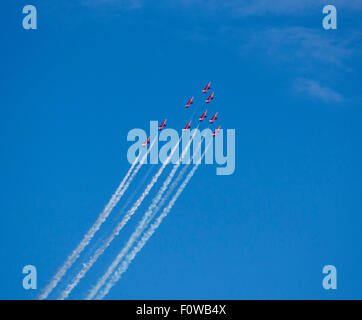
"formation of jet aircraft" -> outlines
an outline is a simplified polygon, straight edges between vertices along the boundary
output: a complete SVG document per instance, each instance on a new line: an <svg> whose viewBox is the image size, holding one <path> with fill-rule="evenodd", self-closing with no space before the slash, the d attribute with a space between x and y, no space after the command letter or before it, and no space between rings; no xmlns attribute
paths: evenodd
<svg viewBox="0 0 362 320"><path fill-rule="evenodd" d="M205 102L209 104L214 98L214 92L212 92L209 96L205 101ZM191 97L188 101L185 106L188 109L194 102L194 97ZM207 110L205 110L203 114L198 118L199 122L202 122L207 116ZM218 112L216 112L209 121L210 124L213 124L218 118L217 119ZM211 88L211 82L209 82L202 91L203 93L207 93ZM158 128L160 132L166 125L167 119L165 119ZM191 129L191 122L193 121L189 121L186 126L181 130L185 131ZM214 130L213 134L214 138L217 135L220 130L221 126L219 126ZM150 137L148 137L146 141L142 144L145 148L149 143L150 145Z"/></svg>

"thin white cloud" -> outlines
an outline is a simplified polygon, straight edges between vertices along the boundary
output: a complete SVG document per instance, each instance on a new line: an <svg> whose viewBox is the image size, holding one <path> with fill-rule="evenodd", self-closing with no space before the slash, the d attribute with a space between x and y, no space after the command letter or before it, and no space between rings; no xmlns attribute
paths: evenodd
<svg viewBox="0 0 362 320"><path fill-rule="evenodd" d="M306 92L325 101L339 101L343 99L340 94L318 84L329 82L328 78L333 79L337 82L341 73L348 72L354 72L356 66L352 64L356 57L361 54L362 50L360 42L361 32L356 29L332 31L325 31L322 27L322 10L323 6L331 3L325 0L213 0L161 0L154 2L143 0L80 0L95 3L102 4L109 3L130 9L135 8L149 7L162 8L172 12L182 9L187 12L212 18L213 24L207 26L192 17L195 22L192 27L179 28L173 25L173 32L179 32L186 39L195 43L206 43L213 40L216 32L218 34L219 44L231 50L239 50L239 54L246 59L250 56L258 57L264 62L278 65L280 69L293 73L292 83L297 79L316 79L307 81L299 81L298 90ZM289 21L288 27L270 27L270 19L257 27L253 23L249 26L245 24L242 28L234 22L244 18L257 17L262 19L275 15L281 15ZM332 4L337 7L339 17L343 17L347 10L350 14L359 13L362 9L362 0L333 0ZM319 13L321 17L313 28L295 25L300 16L302 17ZM278 25L286 25L284 22Z"/></svg>
<svg viewBox="0 0 362 320"><path fill-rule="evenodd" d="M144 4L144 0L80 0L80 3L85 6L95 6L110 5L117 6L118 8L130 10L134 9L138 9L142 8Z"/></svg>
<svg viewBox="0 0 362 320"><path fill-rule="evenodd" d="M266 29L252 33L248 38L246 43L241 46L242 50L258 49L267 54L285 61L298 60L302 60L304 65L309 62L314 62L330 64L341 67L346 59L350 57L353 52L351 48L349 40L335 37L331 37L327 35L321 30L312 29L303 27L289 27L287 28L272 28Z"/></svg>
<svg viewBox="0 0 362 320"><path fill-rule="evenodd" d="M343 102L344 99L342 95L334 90L326 86L323 86L318 82L314 80L308 79L298 79L295 84L295 88L298 92L307 94L312 97L321 100L326 103L338 103Z"/></svg>
<svg viewBox="0 0 362 320"><path fill-rule="evenodd" d="M173 6L179 4L185 7L189 8L197 6L197 7L201 7L205 10L217 11L222 10L229 11L232 15L249 16L257 16L266 14L281 15L288 14L297 15L301 15L308 11L315 10L321 13L323 6L329 4L336 5L337 9L358 10L362 10L362 0L334 0L330 3L324 0L223 0L175 0L171 2L170 0L160 0L159 3L161 2L164 6L171 5Z"/></svg>
<svg viewBox="0 0 362 320"><path fill-rule="evenodd" d="M329 4L334 4L337 8L343 9L362 10L362 0L334 0L333 3L326 2L325 0L256 0L252 1L242 0L234 0L234 5L238 13L242 15L259 15L270 14L281 15L286 14L303 15L306 11L317 10L318 13L322 11L323 6Z"/></svg>
<svg viewBox="0 0 362 320"><path fill-rule="evenodd" d="M303 14L307 11L316 9L321 12L323 5L330 4L323 0L223 0L166 0L160 0L152 2L145 0L81 0L82 4L91 5L113 4L128 9L135 9L140 8L146 5L151 5L166 7L173 7L182 6L188 8L197 7L212 11L219 10L223 10L228 11L234 15L235 14L246 16L255 16L267 14L283 15L284 14ZM341 9L362 10L362 0L333 0L332 4Z"/></svg>
<svg viewBox="0 0 362 320"><path fill-rule="evenodd" d="M337 34L326 34L323 30L300 27L289 27L287 28L268 28L248 34L244 31L236 35L232 36L233 41L238 38L243 39L244 43L240 45L240 52L242 56L246 58L251 55L256 56L265 61L269 61L270 64L277 65L282 70L287 69L289 74L291 72L296 80L292 80L294 90L298 93L303 93L326 103L339 103L345 101L342 94L330 88L326 83L331 83L338 84L341 74L353 72L354 68L352 61L360 54L361 50L360 46L356 40L360 38L360 33L356 32L352 32L347 38ZM222 31L232 33L229 29Z"/></svg>

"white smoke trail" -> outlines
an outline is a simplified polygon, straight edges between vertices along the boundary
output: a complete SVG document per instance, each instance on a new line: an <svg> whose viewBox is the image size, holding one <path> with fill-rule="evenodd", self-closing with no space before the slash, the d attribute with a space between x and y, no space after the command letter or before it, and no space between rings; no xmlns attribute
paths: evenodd
<svg viewBox="0 0 362 320"><path fill-rule="evenodd" d="M41 300L46 299L59 282L74 263L78 258L80 254L90 242L103 223L104 223L113 209L119 201L129 186L135 176L139 170L152 147L156 140L154 139L148 150L142 158L139 164L133 172L133 170L139 159L140 154L136 159L128 171L108 203L102 212L98 217L96 221L88 231L76 248L68 258L61 268L56 273L40 295L38 299Z"/></svg>
<svg viewBox="0 0 362 320"><path fill-rule="evenodd" d="M121 276L128 268L130 264L133 260L137 254L144 246L159 226L163 220L168 214L171 210L173 206L182 192L185 188L197 169L200 164L195 164L194 166L185 179L169 203L164 209L160 215L143 236L141 239L133 249L127 256L123 262L118 268L112 276L111 280L107 283L102 291L97 294L96 299L99 300L104 298L115 284L117 282L118 282Z"/></svg>
<svg viewBox="0 0 362 320"><path fill-rule="evenodd" d="M181 139L179 139L177 143L166 160L164 162L161 167L158 171L154 176L151 181L142 194L125 216L118 227L122 229L125 224L132 216L138 208L142 203L144 199L149 193L154 185L155 184L169 162L179 145ZM103 284L109 276L107 272L98 282L94 288L93 287L91 291L88 296L89 297L95 296L94 295ZM116 235L112 234L110 238L112 237L112 239L107 246L105 246L104 250L108 247L110 243ZM104 252L99 251L99 255L96 259ZM115 264L114 268L117 266Z"/></svg>
<svg viewBox="0 0 362 320"><path fill-rule="evenodd" d="M67 298L72 291L91 268L98 259L105 251L110 245L112 241L116 238L132 215L128 212L126 216L118 223L111 234L107 239L102 245L102 246L97 249L93 256L85 263L83 265L82 269L78 273L73 279L71 283L60 293L58 300L63 300ZM132 214L136 211L135 209Z"/></svg>
<svg viewBox="0 0 362 320"><path fill-rule="evenodd" d="M131 236L126 245L121 251L103 276L91 290L89 294L86 298L88 300L92 299L97 292L104 284L130 248L134 242L147 226L152 216L152 212L159 202L175 174L191 144L192 141L197 132L196 129L182 153L181 158L177 164L175 164L172 170L154 199L134 232ZM63 297L68 296L70 292L91 267L118 234L120 230L118 225L106 242L88 262L79 273L74 280L66 290L62 296ZM180 140L164 164L168 163L181 139ZM140 204L136 203L130 211L134 209L132 214L136 211ZM165 166L162 166L159 171L157 178L162 172ZM147 187L144 193L148 194ZM151 180L151 189L154 183L153 184ZM140 199L143 200L142 195Z"/></svg>
<svg viewBox="0 0 362 320"><path fill-rule="evenodd" d="M116 227L108 238L103 244L102 246L98 248L93 256L89 259L87 263L84 263L82 268L72 281L60 295L58 300L62 300L66 299L75 287L91 268L98 259L105 251L109 247L111 243L118 235L126 223L122 220ZM169 183L175 173L171 172L168 177L165 181L162 190L167 188L166 184L170 184ZM142 222L141 220L141 225L146 223L146 216L144 216ZM154 206L154 202L152 202L151 206ZM147 212L151 210L149 208ZM151 211L152 213L152 208Z"/></svg>

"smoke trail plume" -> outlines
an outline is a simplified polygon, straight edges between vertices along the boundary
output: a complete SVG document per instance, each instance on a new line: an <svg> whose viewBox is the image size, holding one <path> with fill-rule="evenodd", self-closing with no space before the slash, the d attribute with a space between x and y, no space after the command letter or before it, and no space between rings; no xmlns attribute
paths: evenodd
<svg viewBox="0 0 362 320"><path fill-rule="evenodd" d="M104 284L128 251L139 236L147 226L154 215L153 216L153 211L157 206L175 174L180 165L185 154L188 150L194 137L197 132L195 129L194 133L183 151L178 163L174 165L174 166L168 177L165 180L163 185L153 200L151 204L144 215L141 221L123 249L120 252L116 258L103 276L91 290L89 294L86 298L88 300L92 299L97 292ZM113 233L107 243L107 244L104 248L100 249L98 257L96 257L95 261L100 256L109 245L114 238L118 233L113 237ZM85 273L84 272L78 275L83 277ZM86 269L87 265L86 264L83 269ZM169 157L172 157L173 151Z"/></svg>
<svg viewBox="0 0 362 320"><path fill-rule="evenodd" d="M105 286L105 287L96 297L97 300L103 299L107 295L110 290L119 280L122 275L128 268L131 263L137 254L144 246L159 226L164 218L168 215L176 201L182 192L185 188L197 169L200 164L196 164L192 169L185 179L173 197L168 205L163 211L160 215L143 236L141 240L137 244L131 252L127 256L123 262L118 268L113 275L111 279Z"/></svg>
<svg viewBox="0 0 362 320"><path fill-rule="evenodd" d="M74 263L78 258L80 254L90 242L98 230L108 217L111 212L125 192L133 179L139 170L152 147L156 140L154 140L147 151L134 171L133 170L139 159L140 154L136 159L128 171L115 192L112 196L110 200L102 212L98 217L96 221L88 231L76 248L68 258L61 268L56 273L40 295L38 299L41 300L46 299L59 282Z"/></svg>
<svg viewBox="0 0 362 320"><path fill-rule="evenodd" d="M67 298L72 291L77 285L80 281L87 273L98 259L105 251L109 247L111 243L118 235L130 218L131 216L136 210L133 211L133 213L130 213L131 209L124 217L116 226L111 234L106 240L96 251L86 263L84 263L82 268L67 287L60 293L58 300L63 300Z"/></svg>

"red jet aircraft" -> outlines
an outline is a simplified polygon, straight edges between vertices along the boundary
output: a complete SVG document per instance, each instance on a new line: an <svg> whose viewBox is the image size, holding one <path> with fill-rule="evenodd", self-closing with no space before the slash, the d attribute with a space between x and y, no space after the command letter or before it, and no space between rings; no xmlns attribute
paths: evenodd
<svg viewBox="0 0 362 320"><path fill-rule="evenodd" d="M148 137L146 141L141 145L144 147L146 147L148 143L149 145L150 143L150 137Z"/></svg>
<svg viewBox="0 0 362 320"><path fill-rule="evenodd" d="M188 108L192 105L190 104L193 104L193 101L194 97L192 97L188 102L186 105L186 108Z"/></svg>
<svg viewBox="0 0 362 320"><path fill-rule="evenodd" d="M207 111L206 109L199 119L200 122L204 120L207 116L207 114L206 116Z"/></svg>
<svg viewBox="0 0 362 320"><path fill-rule="evenodd" d="M191 121L185 126L187 127L183 128L183 131L185 131L189 129L190 129Z"/></svg>
<svg viewBox="0 0 362 320"><path fill-rule="evenodd" d="M216 134L220 131L220 127L219 125L215 131L214 131L213 135L215 138Z"/></svg>
<svg viewBox="0 0 362 320"><path fill-rule="evenodd" d="M212 92L210 96L205 100L206 103L210 103L210 101L214 99L213 95L214 97L214 92Z"/></svg>
<svg viewBox="0 0 362 320"><path fill-rule="evenodd" d="M211 82L210 81L202 91L204 93L206 93L211 87L210 86Z"/></svg>
<svg viewBox="0 0 362 320"><path fill-rule="evenodd" d="M214 115L209 121L211 124L216 120L218 119L217 116L218 112L217 111Z"/></svg>
<svg viewBox="0 0 362 320"><path fill-rule="evenodd" d="M160 132L165 126L166 128L166 124L167 118L166 121L165 119L159 127L158 128Z"/></svg>

